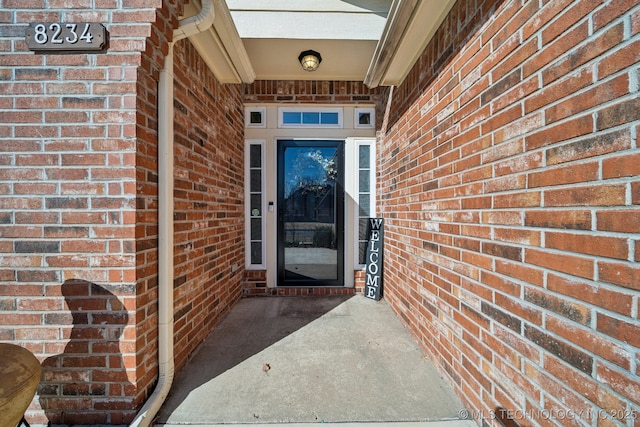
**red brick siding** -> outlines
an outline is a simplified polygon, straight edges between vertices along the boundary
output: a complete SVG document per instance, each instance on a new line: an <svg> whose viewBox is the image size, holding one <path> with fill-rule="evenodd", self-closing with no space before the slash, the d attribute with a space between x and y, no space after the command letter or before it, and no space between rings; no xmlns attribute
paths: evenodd
<svg viewBox="0 0 640 427"><path fill-rule="evenodd" d="M640 211L637 132L640 121L638 40L640 9L637 1L460 1L456 4L402 85L389 92L391 108L380 135L379 158L380 209L386 220L385 296L479 420L504 407L521 425L575 425L573 419L582 417L587 425L614 425L614 418L635 413L621 423L637 426L640 411L638 292L640 285L638 222Z"/></svg>
<svg viewBox="0 0 640 427"><path fill-rule="evenodd" d="M243 285L243 294L249 296L268 294L272 294L272 289L268 289L267 286L266 270L245 270Z"/></svg>
<svg viewBox="0 0 640 427"><path fill-rule="evenodd" d="M48 2L38 1L5 1L0 16L0 139L0 255L0 339L26 347L42 360L45 368L41 388L26 416L34 424L58 423L73 424L127 424L146 397L157 374L155 355L155 288L157 280L157 165L157 80L170 35L182 7L180 2L150 2L143 8L125 3L119 11L111 0ZM101 22L109 32L108 52L98 54L33 54L23 41L27 22Z"/></svg>
<svg viewBox="0 0 640 427"><path fill-rule="evenodd" d="M259 103L342 103L346 104L369 103L374 102L379 99L380 89L370 89L361 82L355 81L341 81L289 80L267 81L261 80L245 86L244 97L244 102Z"/></svg>
<svg viewBox="0 0 640 427"><path fill-rule="evenodd" d="M174 309L174 346L176 368L183 366L190 355L242 295L242 285L245 261L244 248L244 116L241 85L223 85L218 82L189 42L181 41L175 47L175 76L174 101L175 113L174 250Z"/></svg>

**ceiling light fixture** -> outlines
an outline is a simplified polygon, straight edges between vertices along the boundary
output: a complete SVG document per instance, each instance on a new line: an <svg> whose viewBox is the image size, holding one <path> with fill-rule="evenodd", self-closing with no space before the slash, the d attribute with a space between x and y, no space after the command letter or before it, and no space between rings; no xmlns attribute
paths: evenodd
<svg viewBox="0 0 640 427"><path fill-rule="evenodd" d="M317 70L321 61L322 61L321 55L317 52L312 50L308 50L300 53L298 59L303 69L310 72Z"/></svg>

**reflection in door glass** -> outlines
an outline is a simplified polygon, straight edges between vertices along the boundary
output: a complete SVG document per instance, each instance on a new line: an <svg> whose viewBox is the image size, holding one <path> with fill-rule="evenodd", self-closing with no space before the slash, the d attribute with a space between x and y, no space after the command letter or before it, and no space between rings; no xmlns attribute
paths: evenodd
<svg viewBox="0 0 640 427"><path fill-rule="evenodd" d="M282 213L284 222L284 264L286 280L338 280L338 250L336 228L336 181L338 172L337 147L294 146L285 148L283 159L284 174L284 208Z"/></svg>

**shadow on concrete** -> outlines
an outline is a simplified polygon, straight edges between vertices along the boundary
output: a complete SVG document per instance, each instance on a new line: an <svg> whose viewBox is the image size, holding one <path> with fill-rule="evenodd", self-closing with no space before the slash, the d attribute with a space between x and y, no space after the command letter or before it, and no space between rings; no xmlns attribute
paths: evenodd
<svg viewBox="0 0 640 427"><path fill-rule="evenodd" d="M338 297L289 297L249 298L241 300L213 333L207 338L191 361L177 374L171 391L156 421L156 426L243 424L381 422L455 422L457 426L466 425L460 414L464 408L384 300L377 302L358 295Z"/></svg>
<svg viewBox="0 0 640 427"><path fill-rule="evenodd" d="M221 374L236 366L336 308L352 296L336 296L321 298L312 296L295 298L287 297L252 298L242 299L209 337L203 343L189 362L177 375L160 417L165 418L188 397L194 389L216 378ZM304 304L292 304L295 300Z"/></svg>

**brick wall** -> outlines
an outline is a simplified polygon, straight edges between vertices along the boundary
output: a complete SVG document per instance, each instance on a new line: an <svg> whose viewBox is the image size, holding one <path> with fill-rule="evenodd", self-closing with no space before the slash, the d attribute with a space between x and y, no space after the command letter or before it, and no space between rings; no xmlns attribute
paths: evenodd
<svg viewBox="0 0 640 427"><path fill-rule="evenodd" d="M175 123L174 241L175 247L174 265L175 269L174 290L175 364L179 369L199 344L212 330L242 294L242 282L245 262L244 243L244 113L242 102L242 85L219 84L189 41L181 41L175 47L175 87L174 91Z"/></svg>
<svg viewBox="0 0 640 427"><path fill-rule="evenodd" d="M182 7L180 2L148 2L143 9L132 2L94 1L3 0L0 13L0 224L0 340L27 347L44 363L43 383L26 416L32 424L60 423L71 424L127 424L153 387L156 375L157 195L157 79L173 28ZM97 54L33 54L24 43L25 27L32 22L103 22L109 33L108 51Z"/></svg>
<svg viewBox="0 0 640 427"><path fill-rule="evenodd" d="M259 103L338 103L347 104L368 103L376 101L381 93L381 89L370 89L361 82L355 81L346 81L284 80L268 81L260 80L245 86L244 97L244 102Z"/></svg>
<svg viewBox="0 0 640 427"><path fill-rule="evenodd" d="M380 206L386 221L385 296L470 409L473 417L491 423L493 411L503 407L520 425L638 425L640 416L640 327L638 323L640 279L640 154L637 137L640 120L639 82L640 8L637 1L612 0L554 1L460 1L456 4L404 83L389 92L392 108L379 140Z"/></svg>

